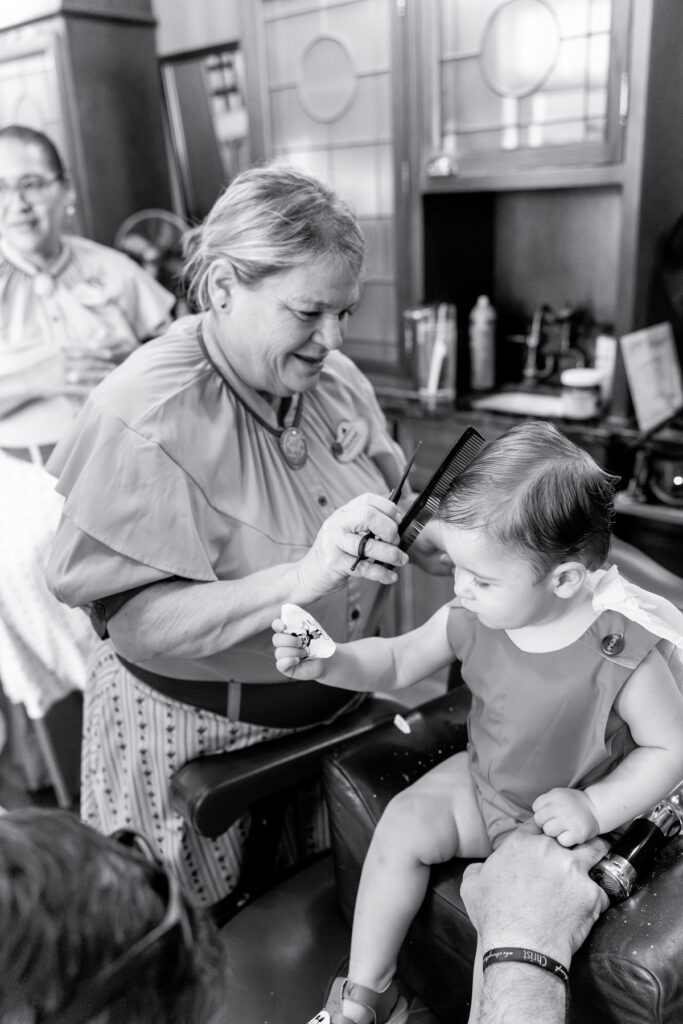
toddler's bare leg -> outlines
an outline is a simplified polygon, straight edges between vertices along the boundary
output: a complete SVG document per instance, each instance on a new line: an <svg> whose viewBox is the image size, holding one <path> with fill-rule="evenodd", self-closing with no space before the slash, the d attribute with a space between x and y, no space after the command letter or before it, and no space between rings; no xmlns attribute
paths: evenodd
<svg viewBox="0 0 683 1024"><path fill-rule="evenodd" d="M395 973L397 956L409 926L424 898L431 865L446 861L457 855L469 857L485 857L492 851L477 802L464 751L441 763L391 801L377 826L363 868L354 916L349 973L351 979L376 991L383 991L390 983ZM344 999L344 1013L354 1019L354 1004Z"/></svg>

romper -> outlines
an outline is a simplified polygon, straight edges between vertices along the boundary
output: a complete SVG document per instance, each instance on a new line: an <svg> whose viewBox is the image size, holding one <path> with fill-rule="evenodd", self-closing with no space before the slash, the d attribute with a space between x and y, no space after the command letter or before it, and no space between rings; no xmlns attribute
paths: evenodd
<svg viewBox="0 0 683 1024"><path fill-rule="evenodd" d="M462 675L473 696L468 721L468 760L484 821L494 850L508 833L532 816L532 804L539 795L557 787L582 789L606 775L636 747L629 729L612 706L627 679L661 639L615 611L603 611L581 637L560 651L528 653L515 646L504 631L488 629L468 610L451 606L448 622L448 641L462 664ZM623 637L623 648L616 653L604 653L615 648L604 641L609 637Z"/></svg>

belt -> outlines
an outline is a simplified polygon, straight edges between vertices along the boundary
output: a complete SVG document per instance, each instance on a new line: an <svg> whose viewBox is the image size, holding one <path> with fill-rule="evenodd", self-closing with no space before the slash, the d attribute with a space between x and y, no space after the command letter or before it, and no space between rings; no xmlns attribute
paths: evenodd
<svg viewBox="0 0 683 1024"><path fill-rule="evenodd" d="M179 679L163 676L133 664L117 654L118 660L134 677L158 692L176 701L246 723L277 728L294 728L327 723L348 706L348 711L360 703L359 698L367 696L345 690L323 685L314 681L291 681L287 683L264 683L244 684L231 682Z"/></svg>
<svg viewBox="0 0 683 1024"><path fill-rule="evenodd" d="M5 453L21 460L33 463L39 465L45 465L54 449L55 444L48 444L46 445L36 445L21 447L0 446Z"/></svg>

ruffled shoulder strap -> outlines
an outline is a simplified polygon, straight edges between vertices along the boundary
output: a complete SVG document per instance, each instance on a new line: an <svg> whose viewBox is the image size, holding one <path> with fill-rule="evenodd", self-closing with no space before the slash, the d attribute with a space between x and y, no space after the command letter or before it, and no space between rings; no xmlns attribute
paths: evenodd
<svg viewBox="0 0 683 1024"><path fill-rule="evenodd" d="M164 450L159 443L142 435L90 399L53 453L47 468L58 480L56 488L65 498L64 514L78 529L114 551L166 575L208 582L216 579L202 536L203 509L206 503L198 485Z"/></svg>

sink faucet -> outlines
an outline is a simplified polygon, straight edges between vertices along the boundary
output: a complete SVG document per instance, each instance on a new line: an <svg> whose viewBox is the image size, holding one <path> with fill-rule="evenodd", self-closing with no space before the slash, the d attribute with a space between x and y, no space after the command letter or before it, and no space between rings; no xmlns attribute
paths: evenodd
<svg viewBox="0 0 683 1024"><path fill-rule="evenodd" d="M545 348L546 355L551 356L553 363L553 372L559 375L563 369L574 367L582 367L586 365L586 357L582 350L572 343L573 327L577 311L567 304L557 311L554 320L556 331L556 336Z"/></svg>
<svg viewBox="0 0 683 1024"><path fill-rule="evenodd" d="M544 339L544 325L551 321L552 309L544 303L534 312L530 329L527 335L526 346L527 350L525 365L523 369L523 379L531 383L549 376L552 371L552 361L545 356L543 367L539 368L538 361L539 351L542 347Z"/></svg>

